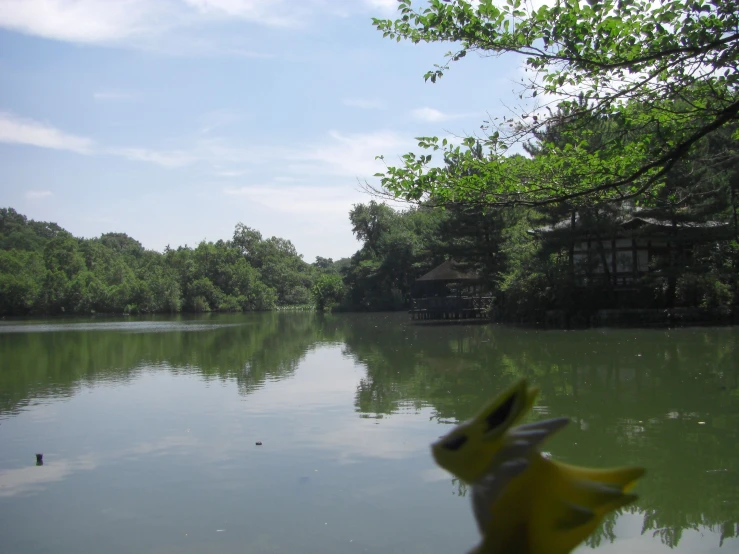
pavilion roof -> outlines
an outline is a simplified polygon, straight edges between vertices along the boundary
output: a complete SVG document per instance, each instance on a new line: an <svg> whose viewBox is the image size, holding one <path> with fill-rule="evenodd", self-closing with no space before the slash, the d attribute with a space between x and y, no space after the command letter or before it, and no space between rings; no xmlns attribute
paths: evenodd
<svg viewBox="0 0 739 554"><path fill-rule="evenodd" d="M480 277L474 273L466 271L462 268L455 261L450 259L444 262L421 277L416 280L419 281L479 281Z"/></svg>

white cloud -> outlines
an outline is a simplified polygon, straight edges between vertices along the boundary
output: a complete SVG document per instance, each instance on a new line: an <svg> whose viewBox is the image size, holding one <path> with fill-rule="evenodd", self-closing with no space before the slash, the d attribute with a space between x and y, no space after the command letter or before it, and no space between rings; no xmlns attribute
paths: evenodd
<svg viewBox="0 0 739 554"><path fill-rule="evenodd" d="M240 171L218 170L215 174L216 176L226 178L231 178L240 177L244 175L248 174L248 171Z"/></svg>
<svg viewBox="0 0 739 554"><path fill-rule="evenodd" d="M315 140L309 143L286 146L282 145L233 143L221 137L202 136L193 143L178 148L168 149L135 146L109 147L94 144L91 139L71 135L53 127L31 120L26 120L0 112L0 142L18 143L88 154L106 155L155 164L167 168L180 168L197 163L209 164L219 177L238 177L258 168L280 167L283 178L313 176L338 176L365 179L384 169L384 162L374 159L378 155L384 155L388 160L413 148L416 142L392 131L346 134L331 130L324 140Z"/></svg>
<svg viewBox="0 0 739 554"><path fill-rule="evenodd" d="M134 147L127 147L103 149L95 146L93 139L68 134L54 127L37 121L22 118L0 111L0 142L33 146L74 152L80 154L106 154L125 158L130 160L147 162L170 168L182 167L198 161L210 159L207 152L177 150L163 151L153 149Z"/></svg>
<svg viewBox="0 0 739 554"><path fill-rule="evenodd" d="M270 59L275 57L274 54L267 53L236 47L227 47L223 48L214 48L215 53L220 53L238 58L251 59Z"/></svg>
<svg viewBox="0 0 739 554"><path fill-rule="evenodd" d="M165 151L146 148L116 148L106 151L110 154L133 160L155 163L164 167L176 168L199 162L211 164L219 177L237 177L251 172L256 167L281 167L282 179L308 175L330 175L366 178L385 168L381 161L375 160L375 156L382 154L389 157L403 153L413 148L416 142L391 131L351 134L344 134L331 130L325 140L316 140L311 143L290 146L263 144L242 144L229 142L220 137L202 138L191 146L176 150Z"/></svg>
<svg viewBox="0 0 739 554"><path fill-rule="evenodd" d="M9 29L25 33L54 39L88 43L112 41L129 37L156 30L161 31L166 25L167 18L163 17L174 3L173 1L157 2L150 0L117 0L113 2L106 0L0 0L0 26Z"/></svg>
<svg viewBox="0 0 739 554"><path fill-rule="evenodd" d="M264 144L243 144L228 142L222 138L216 137L198 140L192 147L171 151L163 151L141 148L120 148L110 152L130 159L149 162L172 168L199 162L213 165L219 177L238 177L250 173L257 168L271 170L278 166L283 174L278 179L283 181L317 175L357 178L368 178L385 168L384 162L374 159L378 155L385 155L387 159L406 152L414 147L415 141L391 131L382 131L367 133L346 134L331 130L323 140L319 138L309 143L289 146Z"/></svg>
<svg viewBox="0 0 739 554"><path fill-rule="evenodd" d="M34 200L43 199L53 195L53 192L47 190L41 191L30 190L32 191L27 191L25 195L28 200Z"/></svg>
<svg viewBox="0 0 739 554"><path fill-rule="evenodd" d="M398 0L363 0L365 5L372 9L376 9L383 12L387 13L392 12L396 12L398 5Z"/></svg>
<svg viewBox="0 0 739 554"><path fill-rule="evenodd" d="M68 134L56 128L40 122L20 118L4 112L0 112L0 142L30 145L39 147L70 151L82 154L91 154L93 147L93 141L87 138Z"/></svg>
<svg viewBox="0 0 739 554"><path fill-rule="evenodd" d="M377 100L372 99L360 98L346 98L342 99L342 104L351 107L355 107L368 110L373 109L379 109L383 107L381 102Z"/></svg>
<svg viewBox="0 0 739 554"><path fill-rule="evenodd" d="M374 12L378 15L392 17L397 14L397 0L362 0L356 3L343 0L0 0L0 28L53 39L81 43L116 43L141 48L151 47L164 51L170 50L160 41L150 42L140 40L147 37L160 37L173 31L187 29L222 21L241 21L269 27L305 28L319 17L345 17L353 13ZM265 57L269 55L238 47L225 49L215 48L213 52L249 57ZM173 51L191 50L192 46L187 42ZM545 0L531 0L535 6L541 5Z"/></svg>
<svg viewBox="0 0 739 554"><path fill-rule="evenodd" d="M126 101L133 100L137 97L132 93L117 91L102 91L93 93L93 99L97 101Z"/></svg>
<svg viewBox="0 0 739 554"><path fill-rule="evenodd" d="M303 2L303 9L296 9L295 5L290 6L283 0L184 0L184 3L204 15L215 17L236 18L254 22L269 26L288 27L299 26L301 21L300 14L309 2Z"/></svg>
<svg viewBox="0 0 739 554"><path fill-rule="evenodd" d="M160 36L176 29L229 20L239 20L259 25L275 27L304 27L316 15L345 15L345 4L337 0L114 0L0 0L0 27L11 30L52 39L83 43L119 43L126 42L133 46L142 46L138 39L142 37ZM264 55L244 49L239 49L232 54L250 57L261 57Z"/></svg>
<svg viewBox="0 0 739 554"><path fill-rule="evenodd" d="M375 160L376 155L384 155L388 158L394 155L406 152L415 145L415 141L391 131L382 131L369 133L349 134L342 134L337 131L330 131L329 135L331 140L321 145L307 149L299 154L295 159L298 164L292 167L296 169L317 171L338 175L354 177L367 178L384 169L383 161Z"/></svg>
<svg viewBox="0 0 739 554"><path fill-rule="evenodd" d="M224 189L223 193L230 196L242 197L266 207L281 212L293 214L313 214L336 215L344 219L352 205L366 200L366 195L349 187L321 187L274 185L258 185Z"/></svg>
<svg viewBox="0 0 739 554"><path fill-rule="evenodd" d="M449 114L433 108L427 107L423 107L412 110L411 113L412 117L419 120L429 122L440 122L469 117L476 114L463 113Z"/></svg>
<svg viewBox="0 0 739 554"><path fill-rule="evenodd" d="M178 168L197 163L203 163L212 165L218 177L235 177L249 173L248 167L288 161L294 156L291 150L281 146L275 147L263 144L240 144L227 141L221 137L211 137L206 131L202 137L190 144L174 149L162 149L143 147L117 147L106 150L107 154L126 158L130 160L147 162L169 168Z"/></svg>
<svg viewBox="0 0 739 554"><path fill-rule="evenodd" d="M425 107L412 110L411 114L414 118L419 119L425 121L434 122L443 121L449 118L447 115L440 111L432 108Z"/></svg>
<svg viewBox="0 0 739 554"><path fill-rule="evenodd" d="M185 166L195 162L199 159L196 155L182 151L161 151L143 148L117 148L108 150L108 153L126 158L130 160L147 162L169 168L176 168Z"/></svg>
<svg viewBox="0 0 739 554"><path fill-rule="evenodd" d="M208 112L201 116L202 127L199 131L203 134L211 134L213 131L231 126L244 120L246 116L243 114L221 109Z"/></svg>

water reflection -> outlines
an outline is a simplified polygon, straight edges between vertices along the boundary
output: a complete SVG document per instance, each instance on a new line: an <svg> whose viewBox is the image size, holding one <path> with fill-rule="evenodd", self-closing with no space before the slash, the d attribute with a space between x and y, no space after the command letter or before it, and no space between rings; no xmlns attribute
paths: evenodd
<svg viewBox="0 0 739 554"><path fill-rule="evenodd" d="M265 451L291 455L311 449L346 465L365 459L395 460L426 456L428 420L451 424L468 417L514 378L527 377L541 388L539 416L570 416L573 423L546 447L562 461L593 466L632 464L647 466L649 474L640 484L640 500L620 517L609 519L589 543L606 551L615 537L653 537L669 548L695 544L695 532L715 534L718 546L739 533L739 477L735 469L739 453L739 331L735 329L536 331L490 326L421 326L409 324L404 316L368 315L258 314L177 320L143 319L124 322L0 325L0 419L12 417L30 404L47 403L32 410L37 421L54 421L55 399L73 396L102 384L133 383L165 374L170 377L149 389L174 386L172 379L185 376L237 390L248 401L248 413L280 422L282 435L265 438ZM95 453L64 457L42 467L13 467L0 472L0 497L20 494L118 459L199 447L183 428L173 434ZM209 444L208 464L231 468L244 447L233 444L232 437L248 434L236 426L219 434L219 443ZM421 480L431 483L448 477L430 467L421 471ZM353 415L338 409L349 391L353 391ZM314 475L296 475L290 482L310 486ZM451 494L465 496L465 486L453 480ZM318 410L326 413L325 422L310 419ZM189 398L198 399L194 384ZM200 429L200 437L213 431Z"/></svg>
<svg viewBox="0 0 739 554"><path fill-rule="evenodd" d="M353 325L345 338L348 349L367 365L367 376L358 388L357 403L364 412L391 413L409 404L433 406L439 421L456 421L469 418L489 398L517 377L527 377L541 387L541 399L537 409L542 416L570 416L573 423L547 447L561 460L589 466L638 464L647 467L650 473L639 486L641 499L630 511L643 515L642 533L657 535L666 546L675 547L687 529L716 532L720 544L739 533L739 481L735 460L739 459L739 366L736 362L739 333L734 329L688 329L665 331L621 330L595 330L572 333L517 330L500 327L434 327L426 329L390 322L384 325ZM589 541L593 546L614 538L613 518ZM366 340L370 329L374 340Z"/></svg>
<svg viewBox="0 0 739 554"><path fill-rule="evenodd" d="M129 381L144 370L159 367L175 373L196 373L206 378L223 379L236 379L241 392L246 394L262 385L266 379L284 379L292 374L307 351L317 343L334 340L335 328L318 324L311 315L269 313L249 317L224 315L210 318L205 321L138 321L91 323L63 323L55 333L55 324L1 325L0 331L0 415L13 413L33 399L56 398L74 394L81 385L109 381Z"/></svg>
<svg viewBox="0 0 739 554"><path fill-rule="evenodd" d="M92 456L87 455L72 459L64 459L58 460L51 466L47 465L41 471L42 464L39 464L4 470L0 470L0 497L11 497L30 492L42 490L46 484L60 481L78 471L94 469L98 466L98 461Z"/></svg>
<svg viewBox="0 0 739 554"><path fill-rule="evenodd" d="M0 497L10 497L42 490L50 483L62 480L80 471L93 470L107 463L118 462L125 460L139 460L153 456L171 454L174 450L191 448L197 446L198 442L196 438L187 434L178 434L159 438L155 441L139 442L128 447L101 451L86 454L72 458L55 457L51 464L39 464L0 470Z"/></svg>

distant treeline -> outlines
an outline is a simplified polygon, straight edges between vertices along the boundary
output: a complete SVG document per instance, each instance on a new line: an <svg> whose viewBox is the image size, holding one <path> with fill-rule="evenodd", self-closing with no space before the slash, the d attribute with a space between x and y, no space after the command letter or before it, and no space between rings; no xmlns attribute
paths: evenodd
<svg viewBox="0 0 739 554"><path fill-rule="evenodd" d="M107 233L92 239L76 238L56 224L30 220L10 208L0 209L0 315L122 313L147 313L270 310L283 306L313 304L312 287L321 276L336 277L340 264L320 257L312 264L305 262L290 241L274 237L266 239L257 231L242 224L236 226L232 240L200 243L197 247L166 248L163 253L146 249L137 241L123 233Z"/></svg>
<svg viewBox="0 0 739 554"><path fill-rule="evenodd" d="M363 246L350 258L335 261L318 256L313 264L305 262L290 241L274 237L266 239L257 231L239 223L230 241L202 242L196 247L166 248L163 253L149 250L124 233L108 233L93 239L77 239L56 224L32 221L10 208L0 210L0 315L120 313L155 313L270 310L291 306L315 306L318 310L384 311L409 309L416 279L450 257L480 276L484 294L494 295L496 315L503 320L525 322L542 321L547 310L563 310L571 315L592 309L696 307L736 314L739 303L739 245L738 241L739 179L726 172L704 176L703 195L683 191L687 178L673 179L663 192L665 198L653 198L650 206L638 207L631 203L591 206L563 203L547 207L495 207L480 205L413 206L401 212L374 201L354 206L349 214L352 230ZM573 263L573 245L592 238L597 245L618 235L624 221L635 216L669 225L670 233L691 230L690 242L680 242L679 235L660 237L678 245L650 258L648 271L635 279L627 296L619 289L615 275L594 271L610 264L610 253L593 250L586 268ZM531 232L536 229L556 229L555 233ZM599 277L583 284L582 276Z"/></svg>
<svg viewBox="0 0 739 554"><path fill-rule="evenodd" d="M739 314L739 151L736 140L739 127L734 123L674 163L648 192L626 187L620 199L574 196L521 205L515 189L505 191L506 202L493 194L481 169L463 164L454 154L444 156L444 173L449 182L434 189L422 171L407 178L419 185L415 208L400 213L375 202L353 207L350 217L356 237L364 243L345 270L346 306L373 309L391 309L407 306L414 278L450 257L480 274L486 291L495 298L495 315L506 321L529 322L542 321L548 311L588 316L601 309L646 308L661 309L698 308L721 317ZM522 145L528 156L513 153L509 161L526 167L555 147L565 151L575 146L555 123L534 132L535 140ZM596 153L605 142L619 144L625 133L623 122L607 117L592 117L580 121L588 139L577 146ZM576 167L561 167L552 174L566 173L565 190L577 190L581 178ZM565 111L558 112L562 122L583 116ZM382 197L400 193L397 189L373 191ZM465 201L453 200L457 191Z"/></svg>
<svg viewBox="0 0 739 554"><path fill-rule="evenodd" d="M737 202L731 187L716 187L712 198L707 194L691 205L639 209L631 205L571 206L565 204L544 208L448 205L443 209L420 206L399 213L378 202L355 206L350 215L356 236L365 243L343 270L346 293L343 305L350 309L387 310L408 308L415 279L448 258L458 261L461 268L480 275L484 294L492 295L497 319L512 322L542 322L548 310L560 310L569 314L587 314L599 309L646 309L697 308L719 318L739 313L739 246L736 221ZM653 231L652 244L662 244L662 250L653 249L646 267L625 284L622 275L609 273L613 252L597 246L612 243L623 231L623 222L637 217L657 224L632 234L645 244ZM587 258L573 256L574 245L594 244ZM631 259L631 248L624 253Z"/></svg>

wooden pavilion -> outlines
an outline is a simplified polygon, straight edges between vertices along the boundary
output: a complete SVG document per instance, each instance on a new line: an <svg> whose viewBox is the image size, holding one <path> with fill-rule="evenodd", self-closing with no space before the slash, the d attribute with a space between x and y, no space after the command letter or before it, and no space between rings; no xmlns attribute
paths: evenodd
<svg viewBox="0 0 739 554"><path fill-rule="evenodd" d="M412 302L410 313L413 320L451 320L481 318L488 316L492 302L492 297L482 295L482 289L483 281L479 275L463 268L455 261L450 259L444 262L415 281L411 290Z"/></svg>
<svg viewBox="0 0 739 554"><path fill-rule="evenodd" d="M639 278L661 266L655 261L660 258L677 266L684 266L690 261L693 247L697 244L732 239L732 230L730 224L710 221L701 223L683 222L674 223L637 215L623 219L611 225L607 231L596 232L583 226L578 217L574 222L565 219L554 225L530 230L529 234L551 243L569 246L569 262L576 286L585 287L608 283L616 290L622 289L626 290L636 288Z"/></svg>

